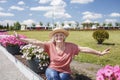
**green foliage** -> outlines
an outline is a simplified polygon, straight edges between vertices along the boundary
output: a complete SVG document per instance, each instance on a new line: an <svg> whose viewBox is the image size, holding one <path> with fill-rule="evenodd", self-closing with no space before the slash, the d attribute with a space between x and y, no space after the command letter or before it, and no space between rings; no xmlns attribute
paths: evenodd
<svg viewBox="0 0 120 80"><path fill-rule="evenodd" d="M3 25L0 24L0 29L3 29Z"/></svg>
<svg viewBox="0 0 120 80"><path fill-rule="evenodd" d="M93 32L93 35L92 35L95 40L97 40L98 44L102 44L103 43L105 39L109 39L109 33L105 30L95 30L97 31Z"/></svg>
<svg viewBox="0 0 120 80"><path fill-rule="evenodd" d="M15 22L17 23L14 23L14 28L13 26L14 30L20 30L21 28L21 26L19 22Z"/></svg>

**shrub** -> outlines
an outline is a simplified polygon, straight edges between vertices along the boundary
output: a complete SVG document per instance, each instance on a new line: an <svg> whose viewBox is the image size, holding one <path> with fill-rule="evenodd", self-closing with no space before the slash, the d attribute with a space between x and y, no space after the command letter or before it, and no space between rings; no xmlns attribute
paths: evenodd
<svg viewBox="0 0 120 80"><path fill-rule="evenodd" d="M97 40L98 44L101 44L105 41L103 40L109 39L109 33L105 30L96 30L97 31L93 32L93 35L92 35L95 40Z"/></svg>

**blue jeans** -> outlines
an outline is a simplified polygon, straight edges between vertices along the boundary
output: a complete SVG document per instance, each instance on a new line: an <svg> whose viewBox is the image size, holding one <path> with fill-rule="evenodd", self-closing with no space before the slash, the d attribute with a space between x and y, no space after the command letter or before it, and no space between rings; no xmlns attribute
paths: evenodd
<svg viewBox="0 0 120 80"><path fill-rule="evenodd" d="M59 72L53 69L49 68L47 68L46 71L45 76L46 74L47 80L70 80L70 74L66 73Z"/></svg>

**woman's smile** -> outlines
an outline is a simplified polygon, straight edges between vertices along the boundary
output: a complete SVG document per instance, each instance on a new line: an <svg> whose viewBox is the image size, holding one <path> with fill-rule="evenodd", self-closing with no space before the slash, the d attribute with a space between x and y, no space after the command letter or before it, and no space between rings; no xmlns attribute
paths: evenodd
<svg viewBox="0 0 120 80"><path fill-rule="evenodd" d="M55 41L58 42L63 42L64 40L64 34L62 33L56 33L54 36Z"/></svg>

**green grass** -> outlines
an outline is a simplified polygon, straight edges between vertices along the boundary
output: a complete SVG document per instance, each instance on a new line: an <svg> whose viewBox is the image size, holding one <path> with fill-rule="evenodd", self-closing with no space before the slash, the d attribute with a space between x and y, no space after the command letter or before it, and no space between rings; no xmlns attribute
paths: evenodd
<svg viewBox="0 0 120 80"><path fill-rule="evenodd" d="M104 65L108 64L113 65L120 64L120 31L116 30L117 31L108 31L110 36L111 37L107 40L105 40L104 45L98 45L96 41L93 39L92 35L93 31L70 31L70 35L67 39L66 41L72 42L81 46L85 46L96 49L96 50L100 50L101 51L105 49L106 48L111 47L110 53L106 55L102 56L99 56L101 57L95 55L83 53L79 53L79 55L75 57L75 60L82 62L87 62L97 64ZM19 34L21 34L25 35L30 38L34 38L42 41L48 41L50 39L49 36L48 37L50 31L18 31ZM111 45L114 43L116 45Z"/></svg>

